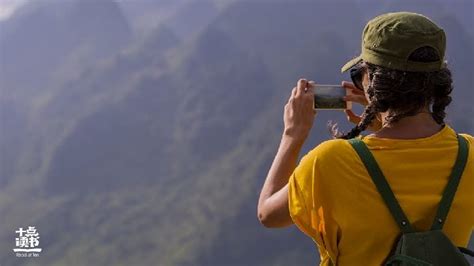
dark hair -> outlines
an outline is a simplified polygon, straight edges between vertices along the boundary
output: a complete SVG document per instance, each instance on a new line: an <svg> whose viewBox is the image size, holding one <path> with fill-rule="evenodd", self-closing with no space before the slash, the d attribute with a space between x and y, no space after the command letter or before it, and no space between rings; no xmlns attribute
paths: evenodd
<svg viewBox="0 0 474 266"><path fill-rule="evenodd" d="M340 133L337 129L336 124L328 126L334 138L349 139L356 137L369 126L379 112L384 112L390 109L390 114L386 118L384 123L389 124L394 123L405 117L412 116L421 111L426 106L430 107L431 113L433 118L438 124L443 125L445 116L445 108L450 104L451 100L450 94L453 88L451 72L448 68L445 60L441 70L429 72L416 72L396 70L372 64L363 61L354 67L364 68L368 71L369 85L367 91L370 102L366 107L361 117L361 121L352 129L346 133ZM425 46L416 50L409 56L409 60L420 62L428 62L440 60L437 52L433 48Z"/></svg>

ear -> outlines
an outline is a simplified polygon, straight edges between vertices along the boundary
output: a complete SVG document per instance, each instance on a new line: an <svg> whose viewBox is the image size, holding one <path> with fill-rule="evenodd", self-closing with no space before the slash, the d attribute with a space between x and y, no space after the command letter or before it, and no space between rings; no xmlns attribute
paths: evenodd
<svg viewBox="0 0 474 266"><path fill-rule="evenodd" d="M370 103L369 95L367 94L367 90L369 86L370 82L369 75L367 69L366 69L363 74L362 83L362 85L364 89L365 96L368 102Z"/></svg>

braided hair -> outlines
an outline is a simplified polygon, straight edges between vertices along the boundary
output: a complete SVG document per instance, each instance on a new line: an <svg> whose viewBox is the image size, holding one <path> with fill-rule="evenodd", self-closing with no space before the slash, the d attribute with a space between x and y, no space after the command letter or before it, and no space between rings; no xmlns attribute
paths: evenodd
<svg viewBox="0 0 474 266"><path fill-rule="evenodd" d="M389 111L389 114L383 123L389 125L395 123L405 117L412 116L420 112L427 106L431 109L431 114L434 120L440 125L444 125L444 119L446 115L445 110L450 103L452 99L450 95L453 89L451 72L448 68L445 60L442 69L436 71L426 72L417 72L396 70L376 65L363 61L354 67L363 68L368 72L369 84L367 90L367 94L369 99L369 103L365 108L361 116L361 121L347 133L340 133L337 129L336 125L330 125L330 131L334 138L349 139L356 137L366 130L379 113ZM433 48L427 46L416 49L410 56L408 60L420 62L430 62L439 60L439 56Z"/></svg>

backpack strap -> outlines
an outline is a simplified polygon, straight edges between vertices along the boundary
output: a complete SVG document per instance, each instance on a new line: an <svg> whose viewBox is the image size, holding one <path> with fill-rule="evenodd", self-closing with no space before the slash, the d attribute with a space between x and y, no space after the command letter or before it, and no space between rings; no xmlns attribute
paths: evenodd
<svg viewBox="0 0 474 266"><path fill-rule="evenodd" d="M466 164L469 150L469 147L466 139L457 133L458 145L458 151L456 160L447 185L443 193L442 198L440 203L434 220L432 225L431 230L441 230L443 226L457 189L459 183Z"/></svg>
<svg viewBox="0 0 474 266"><path fill-rule="evenodd" d="M403 233L415 232L395 197L388 183L371 152L370 151L363 141L357 138L353 138L349 140L349 142L355 150L361 159L378 190L390 211L397 223Z"/></svg>
<svg viewBox="0 0 474 266"><path fill-rule="evenodd" d="M401 208L383 174L370 151L362 140L355 138L349 140L349 142L356 151L367 169L373 181L401 230L405 233L415 232ZM455 164L451 173L450 178L444 192L436 214L435 219L430 230L441 230L445 221L463 172L466 164L469 150L469 147L466 139L460 135L456 133L458 141L458 152Z"/></svg>

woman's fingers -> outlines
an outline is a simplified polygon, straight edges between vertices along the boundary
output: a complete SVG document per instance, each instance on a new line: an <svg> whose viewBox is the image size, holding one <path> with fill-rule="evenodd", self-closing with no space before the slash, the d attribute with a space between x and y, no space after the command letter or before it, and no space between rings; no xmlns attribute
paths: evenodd
<svg viewBox="0 0 474 266"><path fill-rule="evenodd" d="M297 82L296 87L293 88L290 98L284 109L284 118L285 134L290 134L294 137L301 140L306 139L313 124L316 111L314 108L314 81L309 82L305 78L300 78Z"/></svg>
<svg viewBox="0 0 474 266"><path fill-rule="evenodd" d="M296 92L297 88L295 86L292 90L291 95L292 96L290 98L294 97L293 98L296 96Z"/></svg>
<svg viewBox="0 0 474 266"><path fill-rule="evenodd" d="M307 80L303 78L300 78L297 83L297 89L295 97L298 97L304 94L307 87Z"/></svg>
<svg viewBox="0 0 474 266"><path fill-rule="evenodd" d="M353 122L351 123L357 124L361 121L361 117L357 115L351 110L344 110L345 114L346 113L348 121Z"/></svg>
<svg viewBox="0 0 474 266"><path fill-rule="evenodd" d="M350 101L358 103L364 106L368 105L368 103L366 97L361 95L347 95L343 97L344 102L345 101Z"/></svg>
<svg viewBox="0 0 474 266"><path fill-rule="evenodd" d="M343 100L347 101L351 101L359 103L365 105L367 105L367 101L365 97L366 96L360 95L349 94L345 96L344 95Z"/></svg>
<svg viewBox="0 0 474 266"><path fill-rule="evenodd" d="M350 89L348 90L352 93L350 94L360 95L365 97L365 95L364 91L362 91L358 89Z"/></svg>
<svg viewBox="0 0 474 266"><path fill-rule="evenodd" d="M363 91L356 87L355 86L354 84L346 81L342 81L342 87L343 87L350 90L351 92L351 93L359 95L365 95L364 91Z"/></svg>
<svg viewBox="0 0 474 266"><path fill-rule="evenodd" d="M365 93L354 86L353 83L352 83L344 81L342 83L343 88L349 89L349 92L342 100L355 102L365 106L368 104L367 100L365 96Z"/></svg>
<svg viewBox="0 0 474 266"><path fill-rule="evenodd" d="M342 81L341 86L342 84L342 87L355 90L359 90L352 82Z"/></svg>
<svg viewBox="0 0 474 266"><path fill-rule="evenodd" d="M359 96L355 95L349 95L351 94L344 96L343 99L345 101L352 101L356 102L354 101L358 100Z"/></svg>
<svg viewBox="0 0 474 266"><path fill-rule="evenodd" d="M315 82L311 80L311 81L306 80L308 79L300 78L297 83L295 98L302 99L302 102L306 107L307 108L311 107L311 109L314 109L314 96ZM315 114L315 110L313 110L314 115Z"/></svg>

